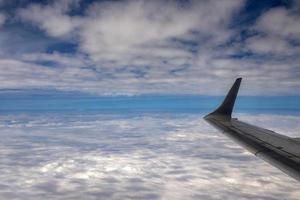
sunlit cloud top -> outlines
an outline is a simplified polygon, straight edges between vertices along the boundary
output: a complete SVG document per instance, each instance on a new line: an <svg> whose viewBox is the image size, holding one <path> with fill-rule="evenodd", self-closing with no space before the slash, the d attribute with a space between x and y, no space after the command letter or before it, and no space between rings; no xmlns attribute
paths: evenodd
<svg viewBox="0 0 300 200"><path fill-rule="evenodd" d="M151 200L162 199L189 199L193 200L206 199L210 200L229 199L285 199L294 200L299 199L299 184L279 170L257 158L220 133L213 129L203 121L201 116L185 114L175 116L166 114L137 116L111 115L81 115L55 114L43 115L6 115L0 117L1 138L0 145L1 161L0 166L0 195L1 199L96 199L147 199ZM300 116L258 115L239 115L242 119L255 124L281 132L293 137L298 136Z"/></svg>
<svg viewBox="0 0 300 200"><path fill-rule="evenodd" d="M0 1L0 89L19 89L23 90L34 89L86 92L101 95L170 94L199 94L216 95L223 94L234 78L242 76L247 82L243 90L244 94L257 95L300 95L300 65L300 4L296 1L251 1L243 0L203 1L93 1L72 0L52 1L14 1Z"/></svg>

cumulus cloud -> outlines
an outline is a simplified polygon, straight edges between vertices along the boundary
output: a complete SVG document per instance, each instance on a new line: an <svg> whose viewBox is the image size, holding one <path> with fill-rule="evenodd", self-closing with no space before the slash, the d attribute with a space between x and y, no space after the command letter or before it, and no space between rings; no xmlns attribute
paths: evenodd
<svg viewBox="0 0 300 200"><path fill-rule="evenodd" d="M267 12L258 20L257 25L256 25L258 29L265 32L269 34L282 36L291 39L300 39L300 26L299 24L300 16L297 12L293 10L289 10L285 8L276 8L278 9L273 9Z"/></svg>
<svg viewBox="0 0 300 200"><path fill-rule="evenodd" d="M254 52L262 54L290 55L299 55L300 48L299 45L294 45L293 41L300 41L300 23L299 25L300 16L298 12L299 6L294 2L295 7L289 8L281 7L272 9L264 13L257 21L254 27L255 30L262 34L262 36L258 37L257 36L250 38L247 42L250 49Z"/></svg>
<svg viewBox="0 0 300 200"><path fill-rule="evenodd" d="M4 24L6 20L6 16L2 13L0 13L0 27Z"/></svg>
<svg viewBox="0 0 300 200"><path fill-rule="evenodd" d="M286 39L274 36L255 36L248 39L247 38L246 44L249 49L254 52L260 54L273 54L277 55L286 56L298 55L300 51L300 47L295 47Z"/></svg>
<svg viewBox="0 0 300 200"><path fill-rule="evenodd" d="M79 38L80 48L83 52L88 54L93 60L103 65L116 66L130 64L140 58L151 61L155 58L169 59L179 57L187 57L188 53L173 46L171 40L179 37L189 39L193 37L192 32L201 32L203 38L221 42L227 39L231 34L227 27L230 22L230 18L243 4L243 0L227 0L221 3L217 3L214 1L192 1L186 7L174 1L160 2L162 1L128 1L96 3L91 4L85 12L86 16L78 16L72 17L67 14L76 1L65 0L61 2L43 6L39 4L34 4L19 10L18 15L22 20L31 22L47 32L51 36L64 36L72 33L77 26L75 33ZM211 13L215 14L211 17L206 17Z"/></svg>
<svg viewBox="0 0 300 200"><path fill-rule="evenodd" d="M256 32L243 39L241 31L239 26L233 26L236 20L244 10L245 2L241 0L211 1L191 1L184 3L177 1L116 1L94 2L83 6L82 1L70 0L45 2L44 4L31 3L16 10L16 18L26 25L31 25L39 28L50 42L44 42L33 41L34 46L18 40L17 45L13 42L17 38L23 38L24 33L20 32L20 36L11 34L12 39L8 39L11 32L16 33L15 30L0 34L0 48L1 63L5 63L9 60L17 62L19 67L11 67L1 66L13 74L17 74L20 66L24 64L24 69L40 68L38 74L30 75L31 71L26 72L27 76L1 77L7 81L0 88L15 88L20 86L19 82L23 82L23 88L38 87L85 91L102 95L163 93L180 94L184 93L195 94L223 94L234 78L241 76L245 77L247 84L244 94L265 94L272 95L283 94L296 95L300 92L296 88L300 86L299 77L299 46L297 40L298 15L293 8L276 7L262 13L253 25L246 26L246 31ZM60 53L59 48L52 51L50 44L61 42L74 45L74 51ZM25 38L36 38L35 34ZM20 52L16 56L10 52ZM44 82L41 77L48 77ZM212 87L220 89L211 90ZM280 28L284 29L279 33Z"/></svg>
<svg viewBox="0 0 300 200"><path fill-rule="evenodd" d="M70 11L70 9L78 4L78 0L64 0L60 1L56 1L51 4L44 5L38 4L33 4L29 6L25 9L21 9L17 12L22 21L28 21L38 25L44 30L51 36L64 36L74 29L79 22L75 19L66 14Z"/></svg>
<svg viewBox="0 0 300 200"><path fill-rule="evenodd" d="M85 87L92 91L96 89L100 85L92 85L97 82L93 79L95 79L95 75L91 69L87 69L75 66L81 65L79 64L85 62L77 58L76 60L71 59L67 56L63 57L59 56L58 57L54 54L55 55L43 57L41 54L40 57L36 62L40 61L47 62L45 61L53 62L53 65L59 65L59 68L52 66L44 66L37 64L29 63L25 61L19 61L8 59L4 59L0 60L0 64L1 74L2 88L19 88L23 89L30 88L48 88L53 89L57 88L63 90L75 90L72 87L85 91ZM34 55L29 56L25 56L23 60L30 60L34 59ZM75 65L73 67L69 67L71 62ZM87 82L83 85L80 83L86 80ZM73 85L71 88L69 85Z"/></svg>
<svg viewBox="0 0 300 200"><path fill-rule="evenodd" d="M85 52L89 53L94 60L102 62L106 60L117 62L116 64L126 62L137 59L141 56L145 61L149 60L153 57L165 59L171 59L179 57L187 57L188 53L173 46L172 39L178 38L184 38L189 39L193 37L192 32L198 31L203 33L202 37L213 40L221 41L226 39L230 34L226 28L233 13L241 6L243 1L235 0L228 0L219 4L213 1L203 1L205 2L194 1L186 7L181 6L173 2L150 1L136 1L94 4L87 10L88 16L81 35L82 39L82 45L81 49ZM213 17L207 17L209 13L215 13Z"/></svg>
<svg viewBox="0 0 300 200"><path fill-rule="evenodd" d="M96 114L92 115L58 115L54 114L44 115L26 115L2 115L0 121L1 136L0 151L2 156L0 172L0 197L6 199L39 199L43 198L66 199L181 199L222 199L226 198L237 199L247 198L276 199L297 199L299 195L298 186L296 182L278 170L255 157L218 132L202 121L202 116L185 114L175 115L145 115L141 116L107 115ZM294 127L299 129L299 116L282 116L264 115L254 116L240 115L241 119L258 124L264 124L264 127L284 131L285 134L294 135ZM276 123L280 117L281 126Z"/></svg>

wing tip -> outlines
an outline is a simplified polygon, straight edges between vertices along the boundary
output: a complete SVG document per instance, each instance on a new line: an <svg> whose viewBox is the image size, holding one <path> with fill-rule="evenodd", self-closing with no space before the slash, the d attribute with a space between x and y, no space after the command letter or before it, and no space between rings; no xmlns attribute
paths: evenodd
<svg viewBox="0 0 300 200"><path fill-rule="evenodd" d="M238 77L240 78L237 78L229 91L226 96L223 102L216 110L209 114L204 117L205 118L206 118L213 115L217 115L226 117L231 118L232 113L233 109L236 99L239 89L242 79L242 77Z"/></svg>

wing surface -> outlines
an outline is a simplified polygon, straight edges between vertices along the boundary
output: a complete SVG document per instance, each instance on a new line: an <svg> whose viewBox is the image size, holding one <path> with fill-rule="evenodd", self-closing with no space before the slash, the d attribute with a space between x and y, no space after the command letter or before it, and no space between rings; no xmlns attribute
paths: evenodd
<svg viewBox="0 0 300 200"><path fill-rule="evenodd" d="M204 119L210 124L254 154L297 180L300 181L300 138L291 138L287 136L276 133L273 131L252 125L231 117L235 101L239 88L241 82L241 78L238 78L235 82L222 103L215 111L205 116Z"/></svg>

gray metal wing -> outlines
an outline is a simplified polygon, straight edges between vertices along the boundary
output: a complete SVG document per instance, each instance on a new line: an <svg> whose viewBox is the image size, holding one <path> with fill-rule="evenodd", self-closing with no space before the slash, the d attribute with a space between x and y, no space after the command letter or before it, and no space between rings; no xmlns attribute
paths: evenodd
<svg viewBox="0 0 300 200"><path fill-rule="evenodd" d="M241 81L239 77L235 82L221 105L213 112L205 116L204 119L210 124L254 154L299 181L300 181L300 142L299 138L291 138L287 136L279 134L269 130L252 125L231 117L232 112Z"/></svg>

